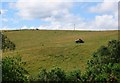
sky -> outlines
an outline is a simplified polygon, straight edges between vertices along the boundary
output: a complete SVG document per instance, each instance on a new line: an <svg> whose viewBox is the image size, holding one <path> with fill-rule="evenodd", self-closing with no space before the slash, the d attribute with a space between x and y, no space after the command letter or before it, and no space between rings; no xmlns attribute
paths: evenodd
<svg viewBox="0 0 120 83"><path fill-rule="evenodd" d="M10 0L12 1L6 0L2 0L0 4L0 12L1 10L0 19L0 30L7 30L26 29L37 29L56 30L74 30L74 26L76 30L117 30L118 28L118 0L99 0L93 1L95 0L65 0L31 0L27 1L23 0Z"/></svg>

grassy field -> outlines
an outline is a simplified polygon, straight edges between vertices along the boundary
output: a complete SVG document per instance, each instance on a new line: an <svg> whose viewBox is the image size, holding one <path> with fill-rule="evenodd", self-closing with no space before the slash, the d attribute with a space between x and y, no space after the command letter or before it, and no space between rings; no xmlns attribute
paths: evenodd
<svg viewBox="0 0 120 83"><path fill-rule="evenodd" d="M65 70L66 71L70 71L75 69L79 69L83 72L84 72L86 65L87 60L89 60L93 52L102 45L107 45L107 42L110 40L119 38L118 37L118 31L69 31L43 30L22 30L20 31L12 31L2 32L5 33L8 37L9 39L15 43L17 48L16 49L15 51L8 51L3 53L3 57L8 56L14 56L18 55L22 56L23 61L27 62L26 63L26 68L29 72L30 74L34 76L38 74L39 68L45 68L50 69L57 66ZM82 44L76 44L74 40L79 38L81 38L86 42Z"/></svg>

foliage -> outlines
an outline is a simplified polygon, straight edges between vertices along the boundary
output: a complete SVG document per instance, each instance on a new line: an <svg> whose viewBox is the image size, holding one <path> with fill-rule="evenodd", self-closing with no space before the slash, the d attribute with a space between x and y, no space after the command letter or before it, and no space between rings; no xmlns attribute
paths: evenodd
<svg viewBox="0 0 120 83"><path fill-rule="evenodd" d="M24 62L21 61L21 57L17 56L18 57L7 57L3 58L2 63L2 81L3 83L8 82L12 82L10 83L15 82L15 83L18 82L27 82L28 80L28 72L24 69L23 64L24 66Z"/></svg>
<svg viewBox="0 0 120 83"><path fill-rule="evenodd" d="M120 82L120 73L119 75L120 69L120 55L119 57L120 51L120 41L116 40L113 40L109 41L107 46L102 46L93 54L93 58L89 61L88 60L88 65L86 75L87 79L86 77L86 81L93 82L102 82L100 83L107 82L113 82L115 83Z"/></svg>
<svg viewBox="0 0 120 83"><path fill-rule="evenodd" d="M9 38L7 36L0 32L0 37L2 40L1 44L0 45L0 46L3 51L8 50L15 50L15 44L9 40Z"/></svg>
<svg viewBox="0 0 120 83"><path fill-rule="evenodd" d="M60 68L55 68L51 69L50 71L48 71L45 69L41 69L39 73L38 78L37 80L33 79L32 78L31 83L37 81L35 82L46 83L74 83L72 82L77 83L81 83L82 82L80 70L76 70L69 72L65 73L64 70L63 70Z"/></svg>
<svg viewBox="0 0 120 83"><path fill-rule="evenodd" d="M77 83L79 82L80 83L82 82L81 75L81 74L80 70L75 70L70 72L66 75L66 79L68 83L74 83L72 82Z"/></svg>
<svg viewBox="0 0 120 83"><path fill-rule="evenodd" d="M42 82L46 82L53 83L54 82L59 83L60 81L60 83L65 81L65 72L59 68L55 68L47 72L45 69L42 69L39 74L39 81Z"/></svg>

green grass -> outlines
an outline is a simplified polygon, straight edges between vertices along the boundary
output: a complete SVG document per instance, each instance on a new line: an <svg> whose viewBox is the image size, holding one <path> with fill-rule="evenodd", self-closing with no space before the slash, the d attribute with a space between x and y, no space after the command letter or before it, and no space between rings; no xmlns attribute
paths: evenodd
<svg viewBox="0 0 120 83"><path fill-rule="evenodd" d="M35 76L38 74L39 70L39 68L47 68L48 70L56 66L61 68L65 70L66 71L71 71L75 69L80 69L83 73L85 70L86 64L87 62L90 58L93 52L102 45L106 45L109 40L116 39L118 38L118 31L61 31L43 30L24 30L20 31L10 31L4 32L8 37L12 41L16 44L16 48L17 47L15 51L10 51L3 53L3 57L8 56L13 56L18 55L22 56L23 61L27 62L25 66L31 75ZM81 38L86 42L82 44L77 44L73 41L76 39L79 39L77 38Z"/></svg>

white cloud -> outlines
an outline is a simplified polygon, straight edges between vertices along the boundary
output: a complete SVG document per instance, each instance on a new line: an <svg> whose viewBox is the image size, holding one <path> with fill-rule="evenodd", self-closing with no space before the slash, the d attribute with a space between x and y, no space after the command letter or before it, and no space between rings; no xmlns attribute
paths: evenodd
<svg viewBox="0 0 120 83"><path fill-rule="evenodd" d="M19 29L35 29L39 27L33 27L23 26Z"/></svg>
<svg viewBox="0 0 120 83"><path fill-rule="evenodd" d="M31 19L39 19L44 21L55 22L71 23L74 23L82 21L82 18L78 17L79 16L74 15L69 11L73 5L73 2L62 2L65 0L48 0L44 2L39 2L39 0L31 0L28 2L21 2L24 0L19 0L16 5L16 6L19 11L20 12L16 13L24 19L30 20Z"/></svg>
<svg viewBox="0 0 120 83"><path fill-rule="evenodd" d="M22 26L21 29L30 29L26 26Z"/></svg>
<svg viewBox="0 0 120 83"><path fill-rule="evenodd" d="M71 29L70 27L74 24L81 23L83 20L84 19L71 13L70 10L72 8L73 4L73 2L67 2L67 3L62 0L48 0L43 2L39 2L39 0L31 0L28 2L21 2L24 0L19 0L16 4L16 8L20 11L17 14L22 17L22 18L27 20L38 19L45 21L47 21L51 23L48 25L42 25L37 28L50 29ZM22 27L25 28L29 28L27 27Z"/></svg>
<svg viewBox="0 0 120 83"><path fill-rule="evenodd" d="M89 10L91 13L97 13L99 14L95 16L95 18L91 23L91 27L95 29L108 30L112 30L113 29L117 30L118 28L118 2L117 1L113 2L112 1L112 0L111 1L105 0L103 1L105 2L99 3L95 6L90 7ZM100 14L102 15L99 15Z"/></svg>
<svg viewBox="0 0 120 83"><path fill-rule="evenodd" d="M94 21L91 22L91 28L101 30L110 30L115 29L115 31L118 27L117 28L118 24L118 23L116 19L113 19L115 18L111 15L102 15L100 16L96 16Z"/></svg>
<svg viewBox="0 0 120 83"><path fill-rule="evenodd" d="M55 0L49 0L45 2L40 2L40 0L29 0L29 2L21 2L24 0L19 0L16 4L16 8L19 10L18 15L24 18L25 19L44 19L52 16L53 17L61 15L63 15L68 11L72 4L70 3L62 2L64 0L57 0L61 2L56 2L55 1ZM52 2L50 1L54 1Z"/></svg>
<svg viewBox="0 0 120 83"><path fill-rule="evenodd" d="M105 1L101 3L96 4L98 5L96 6L91 7L90 6L89 11L95 13L100 13L113 12L118 10L118 3L116 2L107 2Z"/></svg>
<svg viewBox="0 0 120 83"><path fill-rule="evenodd" d="M90 7L90 9L89 9L91 13L99 13L90 21L89 22L84 19L87 19L83 17L83 18L72 13L70 10L73 6L73 2L67 2L67 3L62 0L57 0L57 3L55 0L41 1L40 3L40 0L29 0L29 2L25 2L24 0L19 0L15 5L18 10L18 13L16 13L24 19L29 20L36 19L40 19L40 20L49 22L50 24L45 25L41 25L37 27L27 27L27 25L22 27L21 29L33 29L37 28L42 29L55 29L68 30L66 29L73 30L74 28L74 24L76 24L76 29L79 30L98 30L113 29L117 29L118 22L117 17L118 19L117 10L117 4L119 3L113 2L108 2L107 0L103 1L105 2L99 3L95 6ZM13 4L12 5L13 7Z"/></svg>

